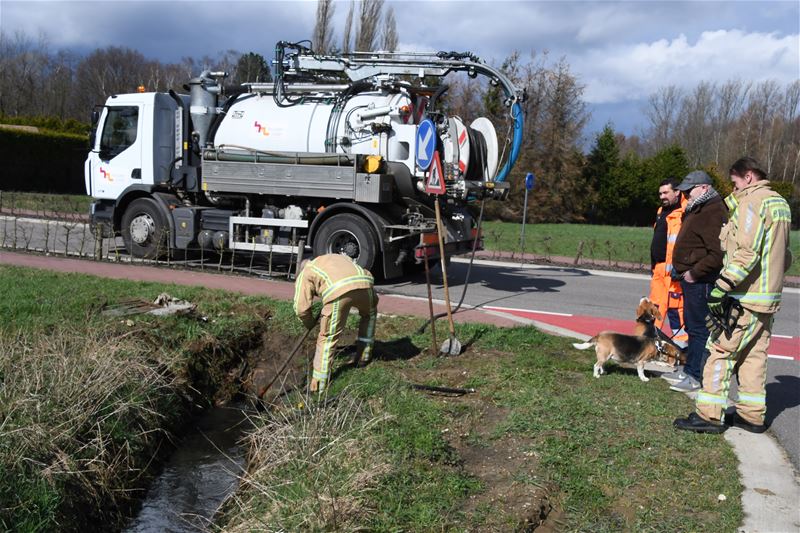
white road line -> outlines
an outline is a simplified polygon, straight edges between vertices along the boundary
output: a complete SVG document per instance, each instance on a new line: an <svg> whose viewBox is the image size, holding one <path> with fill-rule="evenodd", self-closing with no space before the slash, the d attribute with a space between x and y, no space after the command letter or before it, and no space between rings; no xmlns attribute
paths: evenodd
<svg viewBox="0 0 800 533"><path fill-rule="evenodd" d="M646 280L650 279L650 275L631 273L594 270L587 269L579 266L543 265L479 259L475 259L472 263L484 266L499 266L518 269L535 270L563 270L568 271L573 270L577 270L598 276ZM469 263L469 259L459 258L453 257L451 261L459 263Z"/></svg>
<svg viewBox="0 0 800 533"><path fill-rule="evenodd" d="M485 309L501 311L508 311L525 312L557 316L570 317L575 316L572 314L544 311L533 310L529 309L513 308L493 306L484 306L483 308Z"/></svg>
<svg viewBox="0 0 800 533"><path fill-rule="evenodd" d="M651 276L644 274L595 270L584 268L578 265L574 266L552 265L545 265L521 263L480 259L475 259L472 263L484 266L499 266L524 270L577 270L601 277L610 277L628 279L645 280L649 280ZM784 287L783 292L789 294L800 294L800 288ZM469 259L452 257L451 261L458 263L469 263Z"/></svg>

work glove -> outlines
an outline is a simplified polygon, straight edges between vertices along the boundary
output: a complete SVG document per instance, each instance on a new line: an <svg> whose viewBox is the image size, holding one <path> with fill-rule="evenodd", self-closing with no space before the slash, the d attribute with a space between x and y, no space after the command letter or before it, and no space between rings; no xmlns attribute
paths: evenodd
<svg viewBox="0 0 800 533"><path fill-rule="evenodd" d="M718 286L715 286L712 290L708 298L708 304L709 312L720 317L723 313L723 304L725 299L728 293L722 289Z"/></svg>

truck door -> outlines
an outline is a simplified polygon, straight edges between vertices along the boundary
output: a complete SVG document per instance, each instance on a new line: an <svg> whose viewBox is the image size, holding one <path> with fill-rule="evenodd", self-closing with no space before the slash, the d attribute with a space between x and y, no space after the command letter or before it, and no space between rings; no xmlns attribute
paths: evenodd
<svg viewBox="0 0 800 533"><path fill-rule="evenodd" d="M137 105L106 106L100 121L102 125L89 157L88 165L91 175L89 194L96 198L116 199L129 185L142 182L142 133L141 106Z"/></svg>

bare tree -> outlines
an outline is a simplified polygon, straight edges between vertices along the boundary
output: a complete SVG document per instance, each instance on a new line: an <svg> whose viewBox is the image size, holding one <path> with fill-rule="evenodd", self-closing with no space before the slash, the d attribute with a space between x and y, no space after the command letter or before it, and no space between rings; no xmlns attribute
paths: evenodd
<svg viewBox="0 0 800 533"><path fill-rule="evenodd" d="M382 39L381 48L386 51L393 52L397 49L399 37L398 36L396 21L393 7L389 6L384 17L384 23L382 33Z"/></svg>
<svg viewBox="0 0 800 533"><path fill-rule="evenodd" d="M700 82L690 94L683 99L679 119L681 124L683 144L686 150L690 166L700 167L705 161L710 147L709 139L710 119L712 108L713 95L715 91L715 86L708 82Z"/></svg>
<svg viewBox="0 0 800 533"><path fill-rule="evenodd" d="M352 51L352 41L351 37L352 33L355 4L354 0L351 0L350 6L347 15L343 32L342 52L346 54Z"/></svg>
<svg viewBox="0 0 800 533"><path fill-rule="evenodd" d="M715 165L720 166L723 145L723 140L727 142L732 123L740 113L749 88L749 84L745 86L741 80L730 80L715 90L714 107L712 114L712 140L713 158Z"/></svg>
<svg viewBox="0 0 800 533"><path fill-rule="evenodd" d="M316 51L323 54L328 53L333 49L333 30L332 19L335 9L335 5L332 0L318 0L314 31L312 40Z"/></svg>
<svg viewBox="0 0 800 533"><path fill-rule="evenodd" d="M375 50L379 33L379 27L384 0L360 0L359 20L355 43L355 50L367 52Z"/></svg>
<svg viewBox="0 0 800 533"><path fill-rule="evenodd" d="M800 139L800 120L798 120L798 113L800 106L800 81L797 80L786 87L782 108L784 113L783 118L785 126L783 141L785 156L781 177L785 182L791 174L791 182L794 183L797 173L797 160L796 156L793 166L790 162L791 156L795 150L800 156L800 149L796 150L794 148L798 147Z"/></svg>
<svg viewBox="0 0 800 533"><path fill-rule="evenodd" d="M680 103L683 96L681 90L673 85L661 88L655 93L650 96L645 113L650 123L650 136L653 152L660 150L672 143L674 135Z"/></svg>

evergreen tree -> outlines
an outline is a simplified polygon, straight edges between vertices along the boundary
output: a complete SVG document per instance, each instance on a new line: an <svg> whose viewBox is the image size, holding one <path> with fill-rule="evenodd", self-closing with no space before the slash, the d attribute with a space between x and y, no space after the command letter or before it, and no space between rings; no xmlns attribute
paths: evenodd
<svg viewBox="0 0 800 533"><path fill-rule="evenodd" d="M272 80L270 69L266 60L262 55L253 52L249 52L240 56L237 62L234 75L231 80L233 84L238 85L249 82L268 82Z"/></svg>
<svg viewBox="0 0 800 533"><path fill-rule="evenodd" d="M608 222L611 214L614 210L618 200L615 181L618 176L616 172L620 164L620 151L614 131L611 124L606 124L601 133L596 136L595 143L587 158L582 174L583 181L591 192L592 199L587 216L590 222Z"/></svg>

